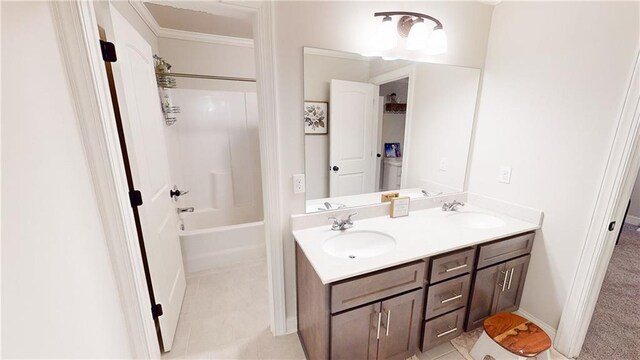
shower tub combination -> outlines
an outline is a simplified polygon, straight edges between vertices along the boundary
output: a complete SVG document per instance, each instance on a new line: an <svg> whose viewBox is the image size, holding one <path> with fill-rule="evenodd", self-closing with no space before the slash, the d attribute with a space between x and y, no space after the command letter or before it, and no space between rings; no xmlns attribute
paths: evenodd
<svg viewBox="0 0 640 360"><path fill-rule="evenodd" d="M264 227L264 221L245 222L241 219L236 219L234 223L217 214L218 210L206 209L208 210L197 210L192 213L183 213L181 217L184 224L184 230L180 234L186 273L190 273L260 261L265 258L266 254Z"/></svg>
<svg viewBox="0 0 640 360"><path fill-rule="evenodd" d="M256 93L175 88L170 91L173 102L181 107L181 112L172 126L167 127L166 136L168 140L172 177L180 189L190 190L188 195L179 198L176 208L194 207L195 211L180 213L182 229L180 234L185 271L191 273L250 263L266 258L266 249L263 217L258 128L257 98Z"/></svg>

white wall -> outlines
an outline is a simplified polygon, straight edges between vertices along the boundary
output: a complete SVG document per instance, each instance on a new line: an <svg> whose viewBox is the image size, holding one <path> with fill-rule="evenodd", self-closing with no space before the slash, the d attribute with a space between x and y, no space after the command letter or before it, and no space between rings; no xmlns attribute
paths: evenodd
<svg viewBox="0 0 640 360"><path fill-rule="evenodd" d="M639 2L503 2L494 9L483 83L468 191L543 210L545 214L544 223L535 240L521 308L554 327L558 324L567 295L574 276L593 210L625 94L638 48L639 18ZM510 185L496 182L500 165L512 166L513 170Z"/></svg>
<svg viewBox="0 0 640 360"><path fill-rule="evenodd" d="M369 82L369 62L364 60L341 58L309 54L304 54L304 101L313 101L329 102L330 92L330 79L364 82ZM305 165L306 193L307 199L314 199L325 198L329 196L329 134L325 135L305 135ZM329 131L331 131L331 121L329 117ZM299 106L302 108L302 101Z"/></svg>
<svg viewBox="0 0 640 360"><path fill-rule="evenodd" d="M294 195L292 191L292 173L304 173L304 135L302 118L303 88L303 47L308 46L357 53L370 34L365 28L372 23L374 12L393 9L426 12L440 19L447 30L450 51L444 55L434 56L433 60L437 62L483 68L493 6L471 1L467 2L385 2L277 2L273 3L276 77L277 81L277 106L280 138L282 193L281 225L284 233L286 296L287 316L295 316L295 283L294 244L290 229L290 215L305 212L305 194ZM313 16L299 16L302 14L313 14Z"/></svg>
<svg viewBox="0 0 640 360"><path fill-rule="evenodd" d="M637 177L632 193L631 202L626 220L625 221L630 223L634 225L640 225L640 176Z"/></svg>
<svg viewBox="0 0 640 360"><path fill-rule="evenodd" d="M7 358L130 358L132 354L90 177L80 137L79 129L55 33L50 4L42 2L2 2L2 197L2 357Z"/></svg>
<svg viewBox="0 0 640 360"><path fill-rule="evenodd" d="M254 51L252 47L235 46L193 41L164 38L158 38L159 55L172 65L171 72L236 77L255 78L255 64ZM256 91L255 83L212 80L197 80L178 78L179 87L197 88L204 89L230 91Z"/></svg>
<svg viewBox="0 0 640 360"><path fill-rule="evenodd" d="M439 64L420 64L416 66L415 99L411 105L411 115L410 130L405 151L406 161L406 187L418 187L434 192L458 192L463 191L466 171L480 78L480 70L471 68L437 65ZM441 160L445 161L445 170L440 170Z"/></svg>

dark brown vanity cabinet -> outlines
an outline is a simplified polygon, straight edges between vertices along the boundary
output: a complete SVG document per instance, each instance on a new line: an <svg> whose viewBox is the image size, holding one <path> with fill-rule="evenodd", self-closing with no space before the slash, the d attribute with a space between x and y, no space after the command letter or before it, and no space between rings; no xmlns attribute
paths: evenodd
<svg viewBox="0 0 640 360"><path fill-rule="evenodd" d="M527 233L480 247L478 264L489 265L476 271L465 329L469 331L481 326L486 318L499 312L511 312L518 309L520 302L530 259L530 254L534 233Z"/></svg>
<svg viewBox="0 0 640 360"><path fill-rule="evenodd" d="M422 322L424 291L425 261L418 261L324 285L321 281L301 249L296 245L298 332L308 359L339 359L404 360L416 354Z"/></svg>
<svg viewBox="0 0 640 360"><path fill-rule="evenodd" d="M427 261L429 265L427 278L429 283L426 289L423 334L420 348L425 351L460 335L463 331L466 308L469 298L471 280L475 262L476 248L471 248L465 249L436 256Z"/></svg>
<svg viewBox="0 0 640 360"><path fill-rule="evenodd" d="M534 233L530 232L435 256L423 261L417 261L327 284L323 284L301 249L296 243L296 265L298 331L307 359L322 360L334 359L403 360L415 354L418 346L424 351L458 336L465 330L469 331L481 325L486 317L502 311L514 311L518 309L527 272Z"/></svg>
<svg viewBox="0 0 640 360"><path fill-rule="evenodd" d="M333 315L331 321L331 359L405 360L415 354L417 338L420 330L420 319L422 299L422 289L414 291L385 300L380 302Z"/></svg>

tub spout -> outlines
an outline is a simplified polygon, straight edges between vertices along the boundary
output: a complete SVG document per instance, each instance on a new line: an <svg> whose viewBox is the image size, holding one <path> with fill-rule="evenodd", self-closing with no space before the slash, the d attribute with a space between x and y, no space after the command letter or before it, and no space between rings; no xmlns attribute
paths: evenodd
<svg viewBox="0 0 640 360"><path fill-rule="evenodd" d="M194 207L187 207L185 208L177 208L177 213L181 213L188 212L194 212Z"/></svg>

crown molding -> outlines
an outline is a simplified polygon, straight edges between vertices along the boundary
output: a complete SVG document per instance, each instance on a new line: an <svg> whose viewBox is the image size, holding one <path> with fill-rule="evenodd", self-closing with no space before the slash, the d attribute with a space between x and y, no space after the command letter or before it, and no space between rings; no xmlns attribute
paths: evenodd
<svg viewBox="0 0 640 360"><path fill-rule="evenodd" d="M129 3L140 16L154 34L158 36L161 28L151 13L142 1L129 0Z"/></svg>
<svg viewBox="0 0 640 360"><path fill-rule="evenodd" d="M160 27L157 34L158 38L164 38L182 40L201 42L216 44L221 45L233 46L251 48L255 47L253 39L242 38L211 34L202 33L171 29Z"/></svg>
<svg viewBox="0 0 640 360"><path fill-rule="evenodd" d="M354 53L345 52L325 49L306 47L304 47L304 54L337 58L370 62L376 59L371 57L366 57L362 55Z"/></svg>

